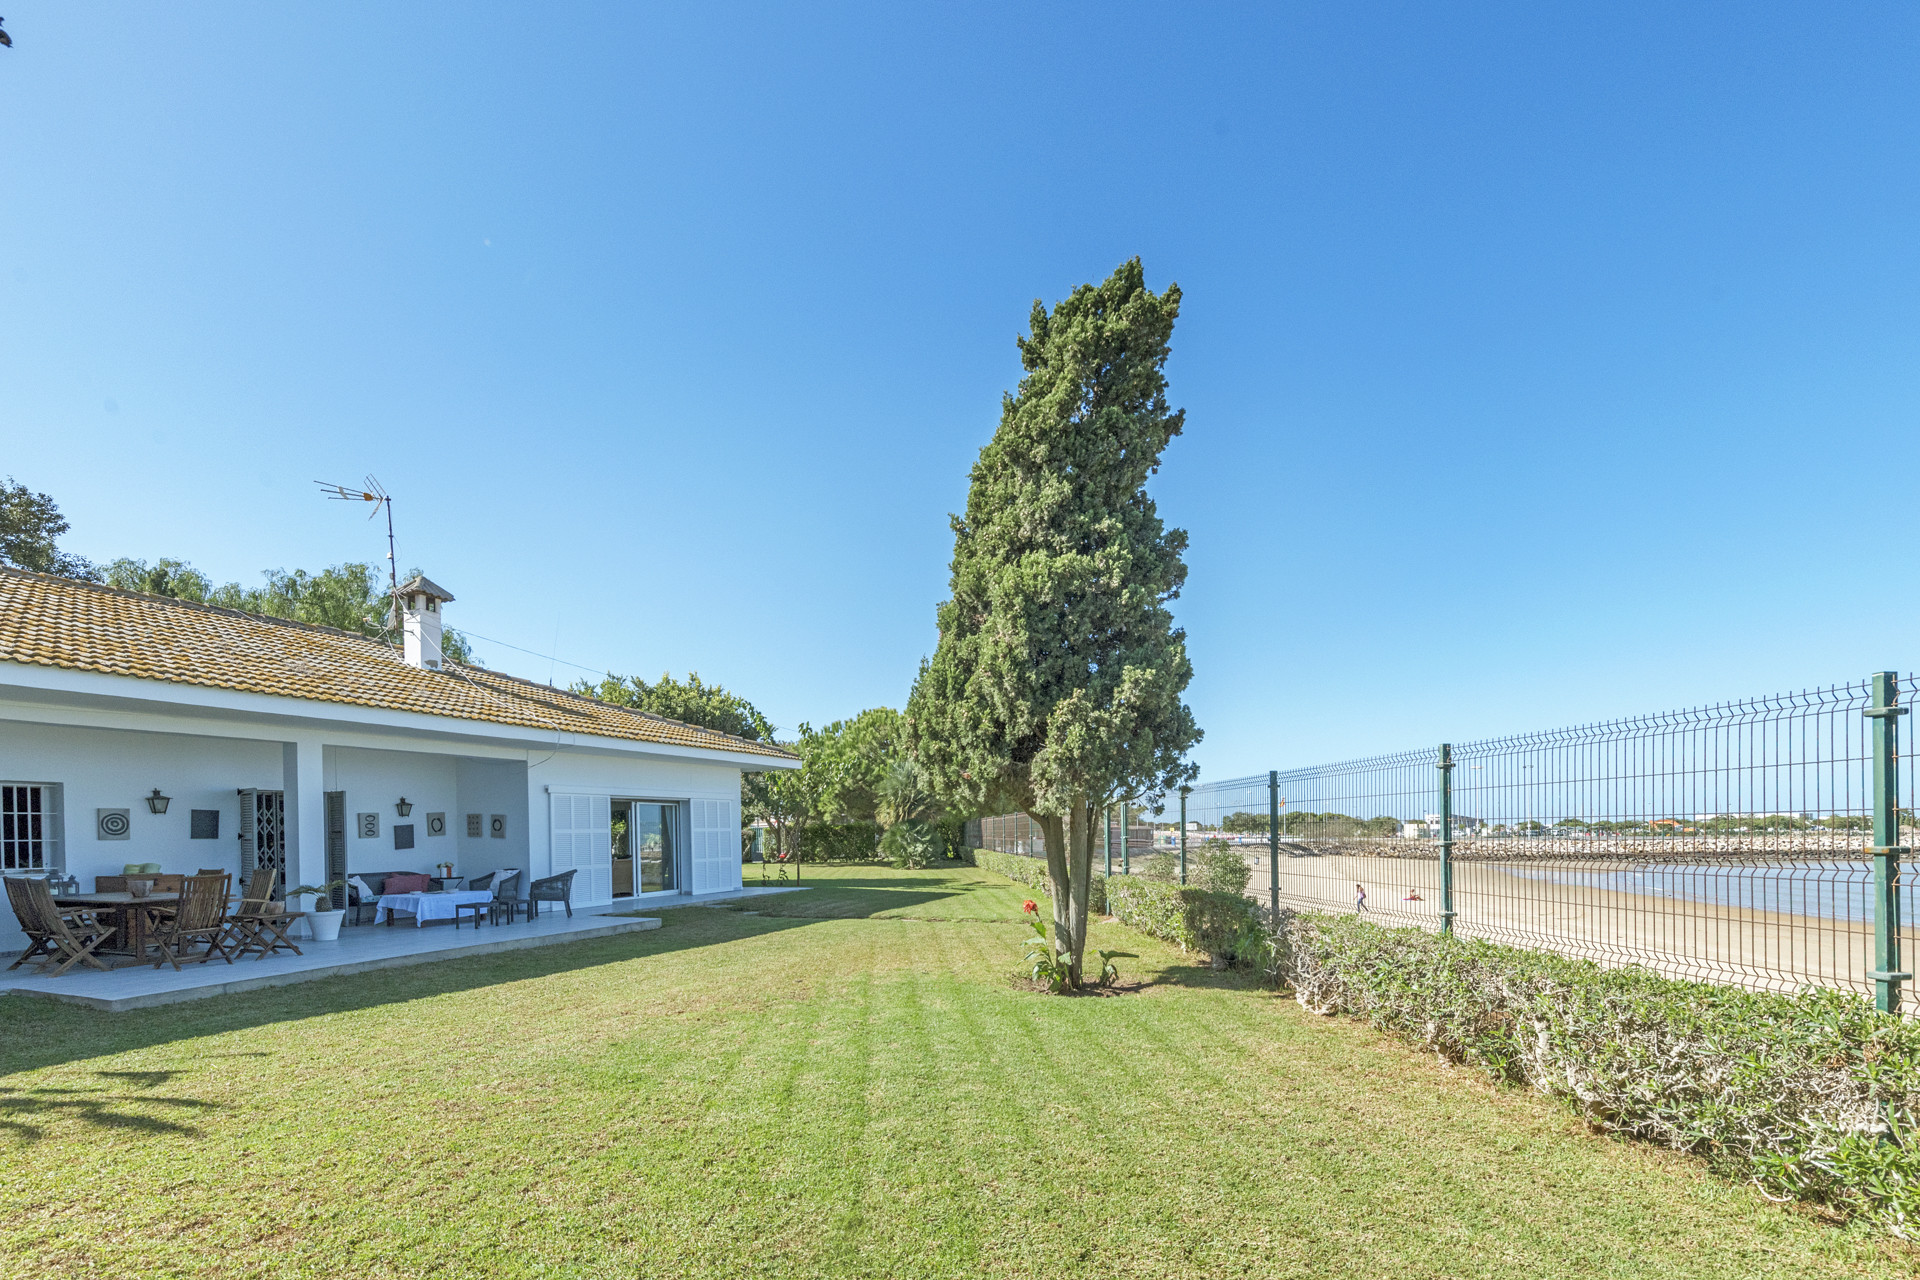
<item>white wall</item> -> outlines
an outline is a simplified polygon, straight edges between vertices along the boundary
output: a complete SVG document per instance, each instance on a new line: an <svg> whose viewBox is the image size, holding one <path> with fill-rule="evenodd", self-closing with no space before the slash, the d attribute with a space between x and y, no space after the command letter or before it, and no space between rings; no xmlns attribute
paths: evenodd
<svg viewBox="0 0 1920 1280"><path fill-rule="evenodd" d="M455 758L442 755L345 747L327 747L324 753L324 791L344 791L347 826L347 863L350 873L414 871L430 874L435 862L458 861L452 829L459 801ZM359 837L358 814L375 812L379 817L379 834L370 840ZM437 839L428 835L427 814L446 813L450 830ZM394 846L396 825L412 825L414 848L398 851ZM399 816L395 806L403 795L413 808L407 817Z"/></svg>
<svg viewBox="0 0 1920 1280"><path fill-rule="evenodd" d="M456 822L457 874L472 877L511 867L526 871L529 864L529 825L527 767L522 760L488 760L462 757L456 762L460 813L451 817ZM482 834L477 838L468 838L465 818L470 813L482 815ZM493 836L491 826L495 814L507 819L504 837ZM517 886L523 895L530 877L526 877Z"/></svg>
<svg viewBox="0 0 1920 1280"><path fill-rule="evenodd" d="M282 746L273 742L6 722L0 724L0 781L59 783L63 789L63 860L67 873L77 876L83 889L91 891L97 875L118 874L128 862L158 862L166 872L191 872L204 867L239 872L239 788L282 789L283 780ZM96 839L96 809L123 808L130 810L131 828L128 840ZM220 811L219 838L195 840L189 837L192 809ZM0 952L20 950L26 943L9 912L0 923ZM144 799L155 786L172 799L166 815L151 814Z"/></svg>

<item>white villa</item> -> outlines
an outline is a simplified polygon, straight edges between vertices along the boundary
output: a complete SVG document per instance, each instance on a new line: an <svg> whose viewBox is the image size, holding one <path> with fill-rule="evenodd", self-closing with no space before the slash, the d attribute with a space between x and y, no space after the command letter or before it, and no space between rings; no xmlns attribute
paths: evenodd
<svg viewBox="0 0 1920 1280"><path fill-rule="evenodd" d="M534 879L574 869L573 904L653 903L741 888L741 774L798 767L790 752L441 659L442 607L452 596L422 577L403 586L404 648L343 632L0 567L0 871L76 877L83 892L132 863L158 863L164 873L280 866L291 885L452 864L460 877L515 867ZM0 922L0 952L19 951L26 941L10 918ZM624 826L630 852L617 858L612 833ZM647 855L631 854L643 831Z"/></svg>

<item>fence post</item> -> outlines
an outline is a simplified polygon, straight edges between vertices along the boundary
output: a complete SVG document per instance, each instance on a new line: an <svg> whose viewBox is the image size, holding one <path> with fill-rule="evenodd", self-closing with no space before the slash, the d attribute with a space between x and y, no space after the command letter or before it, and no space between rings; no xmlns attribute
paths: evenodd
<svg viewBox="0 0 1920 1280"><path fill-rule="evenodd" d="M1180 789L1179 838L1179 881L1182 886L1187 885L1187 801L1191 788L1184 784Z"/></svg>
<svg viewBox="0 0 1920 1280"><path fill-rule="evenodd" d="M1269 781L1270 820L1269 825L1270 904L1271 919L1278 924L1278 868L1279 818L1278 773L1270 770Z"/></svg>
<svg viewBox="0 0 1920 1280"><path fill-rule="evenodd" d="M1454 767L1451 752L1451 745L1443 743L1440 747L1438 767L1439 777L1439 800L1438 811L1440 827L1439 838L1441 894L1441 930L1443 934L1452 934L1454 918L1452 851L1453 829L1451 774Z"/></svg>
<svg viewBox="0 0 1920 1280"><path fill-rule="evenodd" d="M1104 873L1107 878L1112 878L1111 817L1111 805L1103 808L1103 852L1105 868Z"/></svg>
<svg viewBox="0 0 1920 1280"><path fill-rule="evenodd" d="M1872 677L1872 706L1864 714L1872 719L1872 748L1874 792L1872 857L1875 865L1874 904L1874 970L1867 975L1876 983L1876 1008L1886 1012L1899 1012L1901 982L1912 979L1912 973L1901 971L1900 939L1901 915L1899 884L1900 860L1907 850L1899 845L1897 717L1907 710L1898 705L1898 677L1896 672L1876 672Z"/></svg>
<svg viewBox="0 0 1920 1280"><path fill-rule="evenodd" d="M1129 820L1129 805L1124 802L1120 806L1120 837L1122 860L1122 875L1130 875L1130 845L1128 824Z"/></svg>

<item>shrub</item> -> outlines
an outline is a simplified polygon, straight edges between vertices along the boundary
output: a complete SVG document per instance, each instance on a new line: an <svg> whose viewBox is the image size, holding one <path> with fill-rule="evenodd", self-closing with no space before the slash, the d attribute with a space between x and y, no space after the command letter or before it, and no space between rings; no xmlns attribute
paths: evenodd
<svg viewBox="0 0 1920 1280"><path fill-rule="evenodd" d="M908 819L893 824L880 839L879 852L888 858L895 867L906 869L920 869L929 865L944 852L944 840L940 829L934 822L915 819Z"/></svg>
<svg viewBox="0 0 1920 1280"><path fill-rule="evenodd" d="M1254 904L1238 894L1222 893L1191 885L1185 886L1137 877L1114 877L1107 885L1108 910L1122 923L1141 932L1208 954L1215 968L1224 968L1233 962L1252 968L1261 958L1266 935L1260 927Z"/></svg>
<svg viewBox="0 0 1920 1280"><path fill-rule="evenodd" d="M801 832L800 843L801 859L806 862L862 862L876 860L879 856L880 828L872 822L852 822L843 824L825 823L812 823Z"/></svg>
<svg viewBox="0 0 1920 1280"><path fill-rule="evenodd" d="M1252 870L1243 855L1235 848L1219 840L1210 840L1188 849L1188 886L1237 896L1244 893ZM1174 884L1179 882L1179 856L1177 851L1156 851L1141 861L1135 870L1135 878Z"/></svg>
<svg viewBox="0 0 1920 1280"><path fill-rule="evenodd" d="M1049 891L1049 879L1044 859L975 848L970 851L974 865L1044 893ZM1106 914L1108 909L1107 879L1096 873L1090 878L1089 913Z"/></svg>
<svg viewBox="0 0 1920 1280"><path fill-rule="evenodd" d="M1320 1013L1348 1013L1500 1080L1522 1083L1566 1102L1595 1126L1700 1154L1721 1171L1751 1179L1770 1195L1823 1202L1865 1217L1904 1239L1920 1235L1920 1151L1908 1139L1920 1114L1920 1025L1876 1011L1861 996L1819 990L1788 996L1668 979L1639 968L1605 970L1590 962L1410 929L1388 929L1346 917L1298 915L1283 923L1288 972L1301 1005Z"/></svg>
<svg viewBox="0 0 1920 1280"><path fill-rule="evenodd" d="M1141 861L1133 874L1139 878L1166 883L1178 883L1179 877L1178 854L1161 851L1157 851Z"/></svg>
<svg viewBox="0 0 1920 1280"><path fill-rule="evenodd" d="M1245 893L1252 869L1238 848L1219 840L1207 840L1198 851L1189 850L1189 883L1214 892L1238 896Z"/></svg>

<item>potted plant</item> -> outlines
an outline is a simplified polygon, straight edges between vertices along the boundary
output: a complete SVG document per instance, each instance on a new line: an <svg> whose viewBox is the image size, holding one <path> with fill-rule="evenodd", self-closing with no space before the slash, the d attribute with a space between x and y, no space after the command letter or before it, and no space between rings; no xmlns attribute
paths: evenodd
<svg viewBox="0 0 1920 1280"><path fill-rule="evenodd" d="M314 896L313 908L308 912L306 918L314 941L336 941L345 912L331 907L331 894L335 889L345 887L346 881L336 880L317 886L300 884L289 892L289 899L309 894Z"/></svg>

